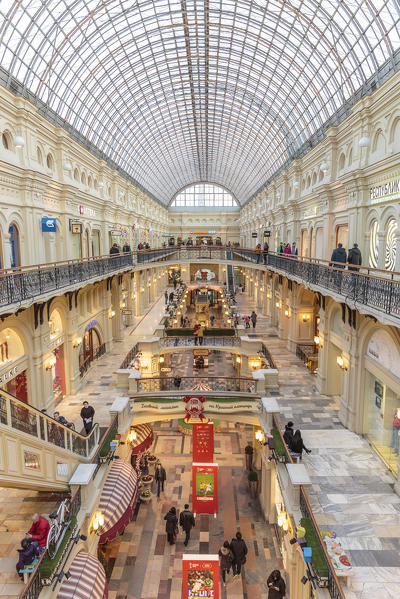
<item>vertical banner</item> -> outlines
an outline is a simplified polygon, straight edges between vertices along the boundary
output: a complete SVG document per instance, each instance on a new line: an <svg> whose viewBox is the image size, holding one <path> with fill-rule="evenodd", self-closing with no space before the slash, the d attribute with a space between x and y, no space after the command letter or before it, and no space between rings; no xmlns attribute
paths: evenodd
<svg viewBox="0 0 400 599"><path fill-rule="evenodd" d="M192 448L193 452L193 462L199 462L204 463L213 462L214 444L214 426L212 422L207 423L193 423L193 435L192 440L193 444Z"/></svg>
<svg viewBox="0 0 400 599"><path fill-rule="evenodd" d="M192 498L193 512L197 514L218 514L218 464L214 463L192 463Z"/></svg>
<svg viewBox="0 0 400 599"><path fill-rule="evenodd" d="M187 554L182 556L182 586L183 590L182 595L182 599L201 598L208 598L219 599L219 560L218 555L197 555Z"/></svg>

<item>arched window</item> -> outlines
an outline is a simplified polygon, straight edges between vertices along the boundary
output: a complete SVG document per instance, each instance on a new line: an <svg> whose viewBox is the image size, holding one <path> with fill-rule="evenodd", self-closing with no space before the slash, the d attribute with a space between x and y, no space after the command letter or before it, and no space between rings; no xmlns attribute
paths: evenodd
<svg viewBox="0 0 400 599"><path fill-rule="evenodd" d="M54 169L54 159L51 153L48 153L46 159L46 163L48 168L53 171Z"/></svg>
<svg viewBox="0 0 400 599"><path fill-rule="evenodd" d="M21 265L20 256L20 246L19 231L17 226L14 223L9 226L10 244L10 264L12 268L17 267Z"/></svg>
<svg viewBox="0 0 400 599"><path fill-rule="evenodd" d="M79 172L77 168L75 168L73 173L74 179L75 181L79 181Z"/></svg>
<svg viewBox="0 0 400 599"><path fill-rule="evenodd" d="M38 164L43 165L43 155L41 150L38 146L36 151L37 153L37 160Z"/></svg>
<svg viewBox="0 0 400 599"><path fill-rule="evenodd" d="M89 174L88 181L88 187L91 188L92 188L93 182L92 183L92 178Z"/></svg>
<svg viewBox="0 0 400 599"><path fill-rule="evenodd" d="M232 194L225 189L217 185L205 183L199 183L188 187L179 193L178 193L171 203L171 207L183 207L187 206L196 207L234 207L238 206L238 203Z"/></svg>
<svg viewBox="0 0 400 599"><path fill-rule="evenodd" d="M82 172L81 177L81 183L85 185L86 185L86 176L85 172Z"/></svg>
<svg viewBox="0 0 400 599"><path fill-rule="evenodd" d="M387 224L386 246L385 257L385 268L388 270L394 270L395 266L396 258L396 236L395 236L398 226L396 221L394 218L390 218Z"/></svg>
<svg viewBox="0 0 400 599"><path fill-rule="evenodd" d="M344 169L345 165L345 154L343 153L341 153L339 159L339 171L342 171Z"/></svg>
<svg viewBox="0 0 400 599"><path fill-rule="evenodd" d="M7 133L6 131L2 133L2 144L5 149L11 149L11 138L8 132Z"/></svg>

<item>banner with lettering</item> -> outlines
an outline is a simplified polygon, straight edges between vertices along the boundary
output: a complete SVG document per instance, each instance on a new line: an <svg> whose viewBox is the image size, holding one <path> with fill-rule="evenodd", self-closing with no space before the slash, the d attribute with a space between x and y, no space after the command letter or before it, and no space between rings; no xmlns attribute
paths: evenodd
<svg viewBox="0 0 400 599"><path fill-rule="evenodd" d="M192 446L193 462L199 462L204 463L213 462L214 444L214 426L212 422L207 423L193 423L193 429Z"/></svg>
<svg viewBox="0 0 400 599"><path fill-rule="evenodd" d="M218 514L218 464L214 463L192 463L192 498L193 512L197 514Z"/></svg>
<svg viewBox="0 0 400 599"><path fill-rule="evenodd" d="M182 584L183 590L182 595L182 599L205 598L219 599L219 560L218 555L206 555L184 554L182 557Z"/></svg>

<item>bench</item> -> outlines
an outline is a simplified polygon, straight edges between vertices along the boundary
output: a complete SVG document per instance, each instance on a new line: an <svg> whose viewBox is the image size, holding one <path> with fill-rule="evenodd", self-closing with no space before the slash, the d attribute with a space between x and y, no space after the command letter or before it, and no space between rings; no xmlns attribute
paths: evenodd
<svg viewBox="0 0 400 599"><path fill-rule="evenodd" d="M35 567L38 562L38 558L35 558L31 564L27 565L26 565L24 569L19 570L19 574L23 575L24 582L25 584L28 580L29 575L32 574L33 571Z"/></svg>

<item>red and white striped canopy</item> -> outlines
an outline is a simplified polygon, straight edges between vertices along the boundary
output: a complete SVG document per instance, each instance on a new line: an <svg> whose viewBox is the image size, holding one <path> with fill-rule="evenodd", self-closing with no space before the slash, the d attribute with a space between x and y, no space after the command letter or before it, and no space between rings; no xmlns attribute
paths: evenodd
<svg viewBox="0 0 400 599"><path fill-rule="evenodd" d="M81 551L76 555L68 569L71 576L68 580L64 579L57 595L57 599L107 599L108 595L108 590L106 577L103 566L95 556Z"/></svg>
<svg viewBox="0 0 400 599"><path fill-rule="evenodd" d="M121 533L130 521L137 501L138 493L138 474L130 464L121 460L116 460L112 465L105 482L100 499L98 508L102 513L104 517L104 525L98 529L99 539L100 544L113 540L117 535Z"/></svg>
<svg viewBox="0 0 400 599"><path fill-rule="evenodd" d="M194 391L211 391L212 389L204 383L201 382L197 384L191 389Z"/></svg>
<svg viewBox="0 0 400 599"><path fill-rule="evenodd" d="M152 427L148 424L142 424L131 427L136 433L137 437L135 441L131 443L132 449L132 454L136 455L145 451L152 445L154 438Z"/></svg>

